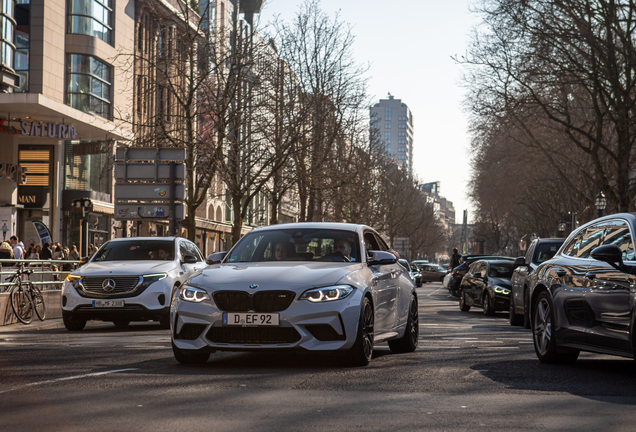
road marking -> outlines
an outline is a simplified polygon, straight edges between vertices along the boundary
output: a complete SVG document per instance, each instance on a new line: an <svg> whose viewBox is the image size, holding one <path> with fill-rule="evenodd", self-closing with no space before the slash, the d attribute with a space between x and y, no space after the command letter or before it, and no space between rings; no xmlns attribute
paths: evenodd
<svg viewBox="0 0 636 432"><path fill-rule="evenodd" d="M479 346L478 349L519 349L519 347L518 346L512 347L506 347L490 346L486 347L482 346Z"/></svg>
<svg viewBox="0 0 636 432"><path fill-rule="evenodd" d="M439 288L432 292L426 295L426 296L430 296L436 292L444 288L442 287Z"/></svg>
<svg viewBox="0 0 636 432"><path fill-rule="evenodd" d="M28 387L36 386L65 381L79 379L89 377L98 376L129 371L139 370L137 368L128 368L124 369L121 369L101 372L85 374L81 375L66 377L55 379L26 384L21 386L6 390L0 391L0 394L9 392Z"/></svg>

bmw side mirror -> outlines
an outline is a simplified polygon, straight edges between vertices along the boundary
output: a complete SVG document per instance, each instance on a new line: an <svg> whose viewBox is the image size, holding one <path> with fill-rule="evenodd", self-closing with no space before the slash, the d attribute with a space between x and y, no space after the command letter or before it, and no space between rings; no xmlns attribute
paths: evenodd
<svg viewBox="0 0 636 432"><path fill-rule="evenodd" d="M399 260L393 254L385 251L375 251L371 250L369 253L368 264L369 266L382 265L388 265L396 263Z"/></svg>
<svg viewBox="0 0 636 432"><path fill-rule="evenodd" d="M195 256L191 255L185 255L183 258L182 262L186 264L193 264L197 262L198 262L198 260Z"/></svg>
<svg viewBox="0 0 636 432"><path fill-rule="evenodd" d="M222 251L224 252L219 252L209 255L206 260L206 263L210 265L219 263L224 259L228 252Z"/></svg>
<svg viewBox="0 0 636 432"><path fill-rule="evenodd" d="M623 266L622 251L618 246L614 245L604 245L596 247L591 254L592 258L596 260L605 262L618 269L619 269Z"/></svg>
<svg viewBox="0 0 636 432"><path fill-rule="evenodd" d="M515 267L526 266L526 264L525 257L519 257L515 259L514 264Z"/></svg>

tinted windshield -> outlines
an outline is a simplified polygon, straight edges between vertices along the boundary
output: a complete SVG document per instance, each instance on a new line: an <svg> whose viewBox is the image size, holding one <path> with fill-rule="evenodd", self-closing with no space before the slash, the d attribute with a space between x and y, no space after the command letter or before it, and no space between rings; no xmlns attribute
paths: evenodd
<svg viewBox="0 0 636 432"><path fill-rule="evenodd" d="M490 277L503 278L511 278L515 267L513 264L496 264L490 263L489 275Z"/></svg>
<svg viewBox="0 0 636 432"><path fill-rule="evenodd" d="M96 254L93 261L116 261L163 260L174 260L174 241L170 240L140 240L130 239L132 240L111 242L106 243Z"/></svg>
<svg viewBox="0 0 636 432"><path fill-rule="evenodd" d="M246 234L229 253L224 262L251 262L274 261L311 261L360 262L359 238L355 232L338 230L320 229L281 229L277 230L256 231Z"/></svg>

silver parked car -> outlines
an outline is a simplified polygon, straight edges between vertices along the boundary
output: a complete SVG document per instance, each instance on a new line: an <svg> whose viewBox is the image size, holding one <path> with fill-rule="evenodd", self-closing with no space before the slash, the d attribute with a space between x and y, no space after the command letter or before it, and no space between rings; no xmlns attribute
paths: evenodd
<svg viewBox="0 0 636 432"><path fill-rule="evenodd" d="M387 341L393 352L414 352L418 343L418 304L415 288L409 275L376 232L369 226L337 223L297 223L258 228L245 235L222 259L216 254L209 256L210 267L186 281L171 307L172 346L175 357L180 363L205 363L215 350L244 351L302 349L313 351L339 351L352 365L366 365L371 360L374 343Z"/></svg>

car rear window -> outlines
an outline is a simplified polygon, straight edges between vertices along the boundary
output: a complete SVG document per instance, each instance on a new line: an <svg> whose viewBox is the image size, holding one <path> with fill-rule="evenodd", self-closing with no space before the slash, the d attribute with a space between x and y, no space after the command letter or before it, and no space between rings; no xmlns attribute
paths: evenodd
<svg viewBox="0 0 636 432"><path fill-rule="evenodd" d="M156 260L161 261L174 260L174 241L170 240L136 240L132 239L127 241L107 242L95 255L93 261L127 261Z"/></svg>

